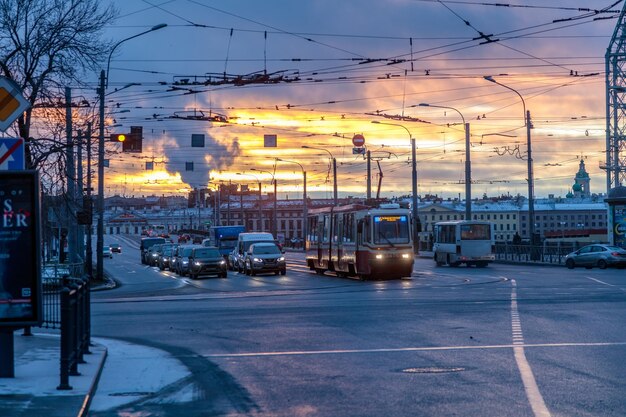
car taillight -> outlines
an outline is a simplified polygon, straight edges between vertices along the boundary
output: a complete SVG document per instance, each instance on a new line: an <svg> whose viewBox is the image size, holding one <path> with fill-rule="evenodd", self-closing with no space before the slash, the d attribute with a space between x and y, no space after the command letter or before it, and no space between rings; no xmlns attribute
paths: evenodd
<svg viewBox="0 0 626 417"><path fill-rule="evenodd" d="M618 256L622 256L624 255L619 252L612 252L611 254L612 256L616 256L620 257Z"/></svg>

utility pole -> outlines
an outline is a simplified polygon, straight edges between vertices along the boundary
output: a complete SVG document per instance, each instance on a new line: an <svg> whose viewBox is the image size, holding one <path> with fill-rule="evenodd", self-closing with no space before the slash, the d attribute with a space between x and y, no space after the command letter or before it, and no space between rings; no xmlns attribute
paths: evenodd
<svg viewBox="0 0 626 417"><path fill-rule="evenodd" d="M88 121L87 128L87 186L86 188L88 209L89 213L89 224L85 226L87 227L86 252L86 271L90 280L93 279L92 240L92 215L93 211L92 190L92 177L91 156L92 140L91 142L92 134L92 123Z"/></svg>
<svg viewBox="0 0 626 417"><path fill-rule="evenodd" d="M76 215L76 192L75 188L76 174L74 155L74 143L72 135L73 128L72 123L71 92L71 88L65 87L66 111L66 172L67 188L66 205L68 209L67 218L67 236L69 261L75 263L78 257Z"/></svg>
<svg viewBox="0 0 626 417"><path fill-rule="evenodd" d="M530 239L531 245L535 245L537 243L535 237L535 226L534 203L534 196L533 163L531 141L531 131L532 127L530 111L526 111L527 148L527 159L528 181L528 208L529 222Z"/></svg>
<svg viewBox="0 0 626 417"><path fill-rule="evenodd" d="M367 160L367 201L371 200L371 151L367 150L366 156Z"/></svg>

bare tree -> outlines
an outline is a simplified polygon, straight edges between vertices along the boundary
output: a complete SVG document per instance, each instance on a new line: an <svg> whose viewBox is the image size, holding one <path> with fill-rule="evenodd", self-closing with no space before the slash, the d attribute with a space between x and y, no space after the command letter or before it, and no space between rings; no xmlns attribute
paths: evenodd
<svg viewBox="0 0 626 417"><path fill-rule="evenodd" d="M109 53L112 43L102 39L103 29L115 19L118 11L111 5L104 6L100 0L0 0L0 74L14 80L22 89L31 106L18 120L18 134L26 140L26 164L28 168L36 168L48 158L43 154L58 152L58 146L29 146L33 140L30 136L33 113L45 108L55 107L63 96L63 86L74 84L80 85L82 76L88 71L96 70ZM47 115L45 111L40 111L43 118Z"/></svg>

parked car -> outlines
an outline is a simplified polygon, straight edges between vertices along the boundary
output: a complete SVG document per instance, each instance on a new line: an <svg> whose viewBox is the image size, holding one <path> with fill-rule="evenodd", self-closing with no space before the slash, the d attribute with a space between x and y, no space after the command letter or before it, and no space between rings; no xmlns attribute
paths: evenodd
<svg viewBox="0 0 626 417"><path fill-rule="evenodd" d="M105 245L103 248L102 254L104 258L111 258L113 257L112 252L110 247Z"/></svg>
<svg viewBox="0 0 626 417"><path fill-rule="evenodd" d="M227 263L217 247L194 247L189 258L188 270L190 278L194 279L201 275L216 275L222 278L227 278Z"/></svg>
<svg viewBox="0 0 626 417"><path fill-rule="evenodd" d="M244 272L248 275L254 276L258 273L273 272L277 275L279 274L284 275L286 274L286 265L285 258L279 247L272 242L267 242L263 243L255 243L251 245L246 253L244 261Z"/></svg>
<svg viewBox="0 0 626 417"><path fill-rule="evenodd" d="M626 266L626 250L616 246L605 244L593 244L582 247L578 250L567 255L565 259L565 264L570 270L578 266L583 266L589 269L596 266L602 269L612 266L623 268Z"/></svg>
<svg viewBox="0 0 626 417"><path fill-rule="evenodd" d="M118 243L111 243L110 246L111 252L116 253L121 253L122 249L120 244Z"/></svg>

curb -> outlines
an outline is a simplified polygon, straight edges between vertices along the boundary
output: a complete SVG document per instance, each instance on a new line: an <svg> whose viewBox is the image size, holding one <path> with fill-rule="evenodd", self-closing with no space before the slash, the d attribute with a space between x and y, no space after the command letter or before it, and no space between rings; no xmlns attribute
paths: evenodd
<svg viewBox="0 0 626 417"><path fill-rule="evenodd" d="M102 356L98 370L87 393L85 397L82 405L78 413L77 417L88 417L89 409L91 402L93 398L96 393L98 384L108 355L108 349L103 345L104 349L103 356Z"/></svg>

